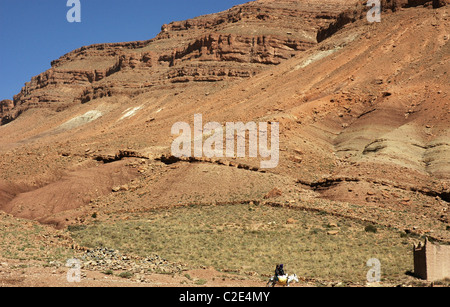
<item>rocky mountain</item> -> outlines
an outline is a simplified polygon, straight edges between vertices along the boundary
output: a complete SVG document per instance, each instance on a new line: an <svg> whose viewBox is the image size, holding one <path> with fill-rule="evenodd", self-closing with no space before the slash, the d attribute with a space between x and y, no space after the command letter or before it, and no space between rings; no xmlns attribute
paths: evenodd
<svg viewBox="0 0 450 307"><path fill-rule="evenodd" d="M449 7L444 0L383 0L382 23L370 23L366 20L367 8L361 0L257 0L219 13L163 25L159 34L148 41L93 45L79 48L52 62L52 68L33 78L11 101L1 101L0 154L0 209L16 216L30 218L61 227L78 222L89 210L117 212L185 204L195 201L220 203L261 201L275 188L279 189L278 202L313 210L325 210L334 214L434 235L439 240L449 240L448 224L450 185L450 151ZM264 122L275 121L280 123L280 163L277 168L263 172L258 168L259 162L251 159L205 159L179 161L170 156L171 126L180 121L191 123L195 113L201 113L205 122ZM113 188L122 196L108 198Z"/></svg>
<svg viewBox="0 0 450 307"><path fill-rule="evenodd" d="M33 78L14 99L16 109L8 115L11 119L31 108L44 108L60 111L77 104L86 103L97 98L116 96L136 96L156 87L165 87L171 84L190 82L217 82L227 80L237 80L252 77L272 65L276 65L316 45L318 32L326 30L337 19L340 12L353 5L355 1L335 6L336 1L326 5L312 1L259 1L237 6L224 12L162 26L161 33L155 38L147 41L115 44L101 44L84 47L69 53L52 62L51 69Z"/></svg>

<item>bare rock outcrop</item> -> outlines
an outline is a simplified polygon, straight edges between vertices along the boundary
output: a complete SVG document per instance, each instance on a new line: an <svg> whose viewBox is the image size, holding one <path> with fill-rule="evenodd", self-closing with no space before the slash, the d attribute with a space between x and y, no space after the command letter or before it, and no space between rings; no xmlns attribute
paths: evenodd
<svg viewBox="0 0 450 307"><path fill-rule="evenodd" d="M12 100L4 100L0 101L0 124L4 124L10 121L10 119L9 112L14 108L14 104Z"/></svg>
<svg viewBox="0 0 450 307"><path fill-rule="evenodd" d="M15 107L8 120L14 119L29 108L46 108L57 111L63 110L79 103L87 103L95 99L117 95L136 96L155 86L191 82L218 82L252 77L268 67L278 64L316 45L317 32L333 23L339 17L339 13L353 5L355 0L342 2L334 0L329 0L319 4L312 0L298 1L260 1L236 6L223 12L163 25L160 34L152 40L143 41L86 46L73 51L52 62L52 68L31 79L14 98Z"/></svg>

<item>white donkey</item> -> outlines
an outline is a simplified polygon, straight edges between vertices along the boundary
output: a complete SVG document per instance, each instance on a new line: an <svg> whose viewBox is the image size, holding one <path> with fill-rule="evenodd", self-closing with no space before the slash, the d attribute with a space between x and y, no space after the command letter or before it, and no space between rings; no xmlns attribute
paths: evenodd
<svg viewBox="0 0 450 307"><path fill-rule="evenodd" d="M286 276L288 275L283 276L279 276L277 280L275 277L276 276L271 277L267 284L267 287L274 287L277 285L287 287L289 287L291 283L296 282L297 282L298 284L299 280L296 274L293 274L293 275Z"/></svg>

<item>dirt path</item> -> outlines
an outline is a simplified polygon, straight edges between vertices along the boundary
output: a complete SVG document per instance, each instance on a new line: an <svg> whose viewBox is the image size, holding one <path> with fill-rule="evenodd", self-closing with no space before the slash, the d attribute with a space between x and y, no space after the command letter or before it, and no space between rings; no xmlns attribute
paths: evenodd
<svg viewBox="0 0 450 307"><path fill-rule="evenodd" d="M81 270L81 282L68 282L67 276L69 271L68 267L53 267L45 266L41 263L27 261L26 262L4 259L0 261L0 287L265 287L265 282L260 278L245 277L221 273L211 269L201 269L186 271L180 274L169 275L165 274L145 274L145 281L139 281L134 278L130 279L122 278L116 275L107 275L101 272ZM303 286L307 284L296 284L295 286Z"/></svg>

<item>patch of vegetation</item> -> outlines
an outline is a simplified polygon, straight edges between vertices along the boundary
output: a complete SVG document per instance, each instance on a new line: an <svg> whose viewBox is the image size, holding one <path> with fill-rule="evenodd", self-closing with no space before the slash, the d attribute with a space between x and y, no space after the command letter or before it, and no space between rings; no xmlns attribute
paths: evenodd
<svg viewBox="0 0 450 307"><path fill-rule="evenodd" d="M81 231L86 229L88 227L84 225L69 225L68 227L68 231L71 232Z"/></svg>
<svg viewBox="0 0 450 307"><path fill-rule="evenodd" d="M200 279L196 281L195 282L196 285L201 285L199 286L204 285L207 283L207 280L201 279Z"/></svg>
<svg viewBox="0 0 450 307"><path fill-rule="evenodd" d="M125 279L129 279L133 277L135 275L131 272L125 271L127 272L123 272L118 275L120 277Z"/></svg>
<svg viewBox="0 0 450 307"><path fill-rule="evenodd" d="M376 226L372 225L367 225L365 228L365 232L372 233L377 233L378 230Z"/></svg>
<svg viewBox="0 0 450 307"><path fill-rule="evenodd" d="M411 238L401 238L396 230L383 227L374 232L367 232L360 223L319 213L301 211L284 208L275 208L267 206L253 206L250 212L248 204L227 206L218 206L188 207L144 213L131 219L92 224L83 230L72 232L72 237L81 245L91 248L106 246L128 253L144 256L155 253L172 262L178 262L193 266L212 266L219 270L242 272L256 272L260 274L271 274L278 263L284 263L287 273L295 273L301 277L365 283L368 270L366 263L368 259L375 258L381 260L383 276L386 280L395 280L404 277L404 272L413 269L412 244ZM329 235L322 225L328 225L331 221L340 226L338 235ZM296 224L288 224L286 219L294 219Z"/></svg>
<svg viewBox="0 0 450 307"><path fill-rule="evenodd" d="M31 224L31 222L8 217L4 217L0 222L0 258L23 260L27 260L48 261L46 262L57 261L64 262L74 256L74 251L69 248L64 247L65 239L57 234L52 230L44 226L36 224Z"/></svg>

